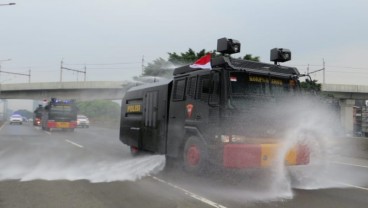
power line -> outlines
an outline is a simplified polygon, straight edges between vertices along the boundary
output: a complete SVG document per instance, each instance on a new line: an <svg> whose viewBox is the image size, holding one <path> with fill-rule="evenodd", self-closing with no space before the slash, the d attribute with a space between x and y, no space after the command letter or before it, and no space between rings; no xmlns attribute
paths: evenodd
<svg viewBox="0 0 368 208"><path fill-rule="evenodd" d="M6 71L0 70L0 73L4 73L13 75L28 76L28 81L30 84L31 78L31 71L29 68L28 74L20 73Z"/></svg>
<svg viewBox="0 0 368 208"><path fill-rule="evenodd" d="M352 69L356 69L360 70L363 69L364 70L368 70L368 68L360 67L356 67L342 66L335 66L332 65L328 67L337 68Z"/></svg>
<svg viewBox="0 0 368 208"><path fill-rule="evenodd" d="M117 68L112 68L106 67L108 68L102 67L104 68L97 67L99 68L88 68L88 70L136 70L134 69L136 68L132 69L132 67L127 68L115 67ZM32 68L32 72L59 72L58 69L49 70L45 70L39 69L41 70L33 69ZM21 72L25 70L18 70L20 71L15 70L15 72Z"/></svg>
<svg viewBox="0 0 368 208"><path fill-rule="evenodd" d="M122 65L137 64L141 64L141 62L122 62L118 63L99 63L87 64L89 63L83 64L63 64L66 65L84 65L82 66L87 65L87 66L94 65Z"/></svg>
<svg viewBox="0 0 368 208"><path fill-rule="evenodd" d="M358 69L368 70L368 67L357 67L345 66L329 65L325 65L327 67L333 68L337 68L352 69L356 69L360 70ZM307 65L292 65L296 67L297 66L308 66L308 63ZM310 66L314 66L318 67L316 66L320 67L324 65L309 65Z"/></svg>
<svg viewBox="0 0 368 208"><path fill-rule="evenodd" d="M342 71L338 71L330 70L326 72L330 73L334 72L332 73L348 73L359 74L363 74L368 73L368 71L366 72L356 72Z"/></svg>
<svg viewBox="0 0 368 208"><path fill-rule="evenodd" d="M90 69L94 70L99 69L113 69L116 70L114 69L123 70L132 70L131 66L130 68L120 68L122 67L116 68L107 68L103 67L105 68L88 68L90 71Z"/></svg>

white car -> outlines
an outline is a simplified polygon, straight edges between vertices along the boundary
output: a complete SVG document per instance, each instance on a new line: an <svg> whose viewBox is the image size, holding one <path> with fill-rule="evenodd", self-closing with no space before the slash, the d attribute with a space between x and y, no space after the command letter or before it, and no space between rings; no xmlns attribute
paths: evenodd
<svg viewBox="0 0 368 208"><path fill-rule="evenodd" d="M88 128L90 123L88 117L87 117L83 115L78 115L77 118L77 126L80 127L84 128Z"/></svg>
<svg viewBox="0 0 368 208"><path fill-rule="evenodd" d="M23 117L22 116L17 114L12 114L14 115L10 116L9 121L10 121L10 125L15 124L17 124L22 125L23 119Z"/></svg>

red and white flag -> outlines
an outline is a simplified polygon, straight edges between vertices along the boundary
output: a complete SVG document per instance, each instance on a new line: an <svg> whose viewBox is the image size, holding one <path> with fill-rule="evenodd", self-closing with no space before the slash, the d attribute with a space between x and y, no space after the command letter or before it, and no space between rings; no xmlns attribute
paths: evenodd
<svg viewBox="0 0 368 208"><path fill-rule="evenodd" d="M204 56L197 60L194 64L190 65L191 68L197 68L208 69L212 69L211 64L211 55L209 52L208 54Z"/></svg>

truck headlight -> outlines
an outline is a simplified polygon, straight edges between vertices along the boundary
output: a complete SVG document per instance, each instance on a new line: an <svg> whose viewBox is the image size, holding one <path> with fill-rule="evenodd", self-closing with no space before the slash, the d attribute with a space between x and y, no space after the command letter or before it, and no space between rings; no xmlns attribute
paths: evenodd
<svg viewBox="0 0 368 208"><path fill-rule="evenodd" d="M232 135L231 140L233 143L238 143L242 141L242 137L236 135Z"/></svg>
<svg viewBox="0 0 368 208"><path fill-rule="evenodd" d="M221 141L224 143L229 143L230 141L230 136L228 135L221 135Z"/></svg>

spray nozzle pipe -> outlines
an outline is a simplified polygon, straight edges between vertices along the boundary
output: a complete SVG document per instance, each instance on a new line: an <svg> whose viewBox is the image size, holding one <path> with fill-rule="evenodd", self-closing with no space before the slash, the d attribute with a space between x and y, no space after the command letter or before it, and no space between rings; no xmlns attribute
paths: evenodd
<svg viewBox="0 0 368 208"><path fill-rule="evenodd" d="M312 79L310 75L308 74L300 74L299 77L303 77L307 76L308 77L311 82L312 80Z"/></svg>

